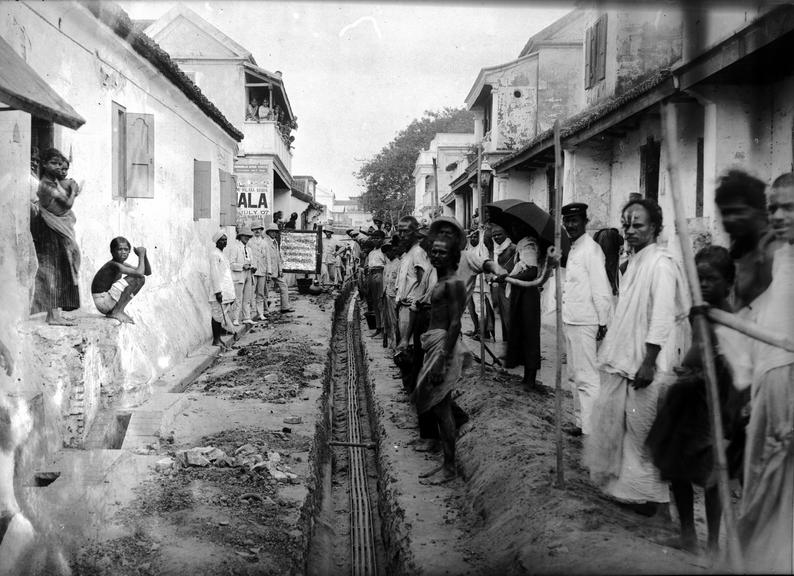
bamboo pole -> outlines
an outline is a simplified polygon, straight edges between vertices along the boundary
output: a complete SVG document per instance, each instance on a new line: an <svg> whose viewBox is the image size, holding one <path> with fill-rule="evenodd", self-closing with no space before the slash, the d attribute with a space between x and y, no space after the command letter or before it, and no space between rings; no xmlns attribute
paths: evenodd
<svg viewBox="0 0 794 576"><path fill-rule="evenodd" d="M480 357L482 361L480 365L480 379L481 383L485 383L485 376L486 368L484 359L485 357L485 329L487 321L487 315L485 311L484 273L480 273L479 278L480 302ZM482 150L483 152L482 142L478 146L478 151L476 181L476 187L479 199L479 240L478 249L482 250L484 248L480 245L484 240L484 193L481 184Z"/></svg>
<svg viewBox="0 0 794 576"><path fill-rule="evenodd" d="M706 377L707 399L709 407L711 430L715 455L715 463L718 476L718 489L725 521L729 558L732 570L742 573L743 565L737 536L734 512L731 503L722 419L719 403L719 397L711 334L708 320L704 314L696 314L693 319L693 325L700 350ZM676 232L680 243L684 268L686 274L693 305L699 307L704 305L691 245L689 241L688 227L682 202L680 178L678 162L679 155L677 121L675 107L663 104L663 137L667 153L667 167L675 217Z"/></svg>
<svg viewBox="0 0 794 576"><path fill-rule="evenodd" d="M756 323L719 309L711 308L706 313L712 322L717 323L732 329L752 338L790 352L794 352L794 342L789 338L781 334L770 331Z"/></svg>
<svg viewBox="0 0 794 576"><path fill-rule="evenodd" d="M564 345L562 319L562 286L560 276L560 261L558 257L555 261L556 328L556 338L557 352L555 356L555 424L557 475L557 488L565 488L562 429L562 370L561 357ZM563 165L559 123L557 119L554 124L555 178L554 184L555 188L554 205L554 249L556 254L561 254L561 210L563 190Z"/></svg>

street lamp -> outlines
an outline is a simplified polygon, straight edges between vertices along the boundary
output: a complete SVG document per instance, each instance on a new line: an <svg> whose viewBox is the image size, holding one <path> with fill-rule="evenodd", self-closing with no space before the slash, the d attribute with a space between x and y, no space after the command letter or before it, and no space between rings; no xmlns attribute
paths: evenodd
<svg viewBox="0 0 794 576"><path fill-rule="evenodd" d="M493 174L493 170L487 160L483 160L480 169L480 181L482 188L488 189Z"/></svg>

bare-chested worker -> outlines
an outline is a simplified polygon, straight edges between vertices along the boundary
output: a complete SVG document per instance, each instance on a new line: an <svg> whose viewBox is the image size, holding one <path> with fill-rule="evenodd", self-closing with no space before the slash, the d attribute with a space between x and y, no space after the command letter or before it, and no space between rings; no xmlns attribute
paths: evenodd
<svg viewBox="0 0 794 576"><path fill-rule="evenodd" d="M125 238L120 236L113 239L110 244L112 259L104 264L94 276L91 287L92 296L96 307L101 313L120 321L134 324L134 320L125 312L125 307L144 285L146 276L151 275L151 269L146 253L145 247L141 246L132 249L130 242ZM132 250L138 257L138 267L132 267L125 263Z"/></svg>
<svg viewBox="0 0 794 576"><path fill-rule="evenodd" d="M466 286L455 274L461 256L460 243L456 238L440 237L433 242L430 253L431 264L435 267L438 279L432 291L429 327L421 337L421 342L424 353L424 360L412 398L419 414L432 411L438 422L443 451L443 463L438 467L419 476L428 479L428 483L439 484L455 478L455 454L456 424L453 414L451 394L462 374L465 357L460 340L461 318L466 302Z"/></svg>

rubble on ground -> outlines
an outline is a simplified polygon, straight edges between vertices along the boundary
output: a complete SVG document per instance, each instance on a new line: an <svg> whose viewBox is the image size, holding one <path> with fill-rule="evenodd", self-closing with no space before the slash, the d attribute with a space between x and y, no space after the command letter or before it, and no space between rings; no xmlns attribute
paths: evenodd
<svg viewBox="0 0 794 576"><path fill-rule="evenodd" d="M241 468L262 474L266 473L277 481L294 483L298 481L298 476L294 474L284 461L280 452L273 450L266 450L253 443L246 443L234 449L233 456L214 446L207 446L178 450L173 458L169 457L159 460L155 465L156 470L160 472L169 472L178 464L183 468L197 467L234 468ZM283 437L283 433L274 433L279 435Z"/></svg>

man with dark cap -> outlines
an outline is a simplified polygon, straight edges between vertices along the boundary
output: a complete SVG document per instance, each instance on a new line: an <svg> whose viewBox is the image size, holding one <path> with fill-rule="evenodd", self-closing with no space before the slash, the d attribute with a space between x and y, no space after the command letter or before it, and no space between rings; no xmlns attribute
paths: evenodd
<svg viewBox="0 0 794 576"><path fill-rule="evenodd" d="M605 258L600 246L586 233L587 215L587 203L571 203L561 207L562 221L571 241L563 287L562 312L567 348L567 360L568 378L573 393L576 423L573 435L589 434L592 408L600 390L600 378L597 364L596 341L603 337L611 313L612 293L604 263Z"/></svg>

